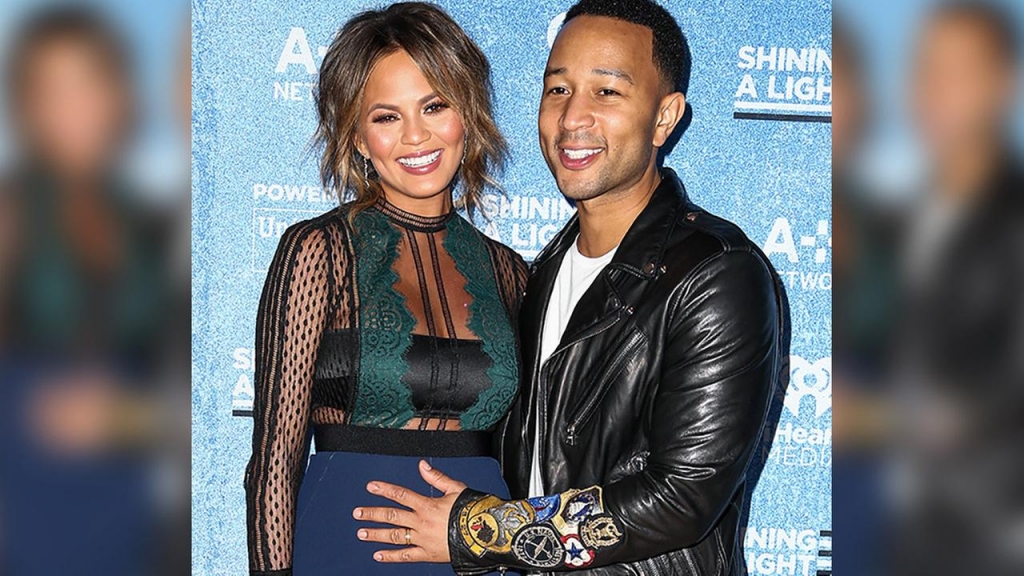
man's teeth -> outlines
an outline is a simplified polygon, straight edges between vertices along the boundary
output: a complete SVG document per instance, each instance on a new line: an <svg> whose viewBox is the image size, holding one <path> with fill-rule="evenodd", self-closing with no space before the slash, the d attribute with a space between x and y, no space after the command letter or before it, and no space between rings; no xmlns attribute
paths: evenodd
<svg viewBox="0 0 1024 576"><path fill-rule="evenodd" d="M599 147L598 149L578 149L580 150L563 149L565 153L570 159L575 160L579 160L593 155L601 151Z"/></svg>
<svg viewBox="0 0 1024 576"><path fill-rule="evenodd" d="M397 162L409 167L420 167L428 165L434 162L438 158L441 153L441 149L428 155L410 158L408 157L399 158Z"/></svg>

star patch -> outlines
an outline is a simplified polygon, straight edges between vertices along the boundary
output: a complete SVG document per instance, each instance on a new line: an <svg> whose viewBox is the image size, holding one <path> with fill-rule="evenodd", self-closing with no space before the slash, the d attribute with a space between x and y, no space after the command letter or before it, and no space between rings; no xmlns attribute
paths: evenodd
<svg viewBox="0 0 1024 576"><path fill-rule="evenodd" d="M575 568L585 567L594 561L594 554L592 550L588 550L583 544L578 535L572 534L561 537L561 541L566 553L565 558L565 564L570 567Z"/></svg>

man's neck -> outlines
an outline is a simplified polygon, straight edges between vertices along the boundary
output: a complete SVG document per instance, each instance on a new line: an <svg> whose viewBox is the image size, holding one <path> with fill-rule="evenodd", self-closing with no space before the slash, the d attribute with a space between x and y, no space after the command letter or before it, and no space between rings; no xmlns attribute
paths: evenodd
<svg viewBox="0 0 1024 576"><path fill-rule="evenodd" d="M580 225L580 235L576 245L582 255L589 257L600 257L618 246L638 215L643 211L661 180L660 173L653 161L649 168L636 182L621 190L609 191L594 198L578 202L576 206Z"/></svg>

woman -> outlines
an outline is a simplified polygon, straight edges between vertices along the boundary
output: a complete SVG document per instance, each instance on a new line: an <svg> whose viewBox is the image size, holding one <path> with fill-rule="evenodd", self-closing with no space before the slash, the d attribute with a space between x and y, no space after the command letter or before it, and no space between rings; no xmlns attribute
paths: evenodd
<svg viewBox="0 0 1024 576"><path fill-rule="evenodd" d="M295 224L284 233L267 277L257 320L253 453L246 472L250 568L252 574L453 574L448 565L383 565L372 560L378 545L357 540L353 508L385 503L364 489L372 477L429 489L419 476L417 462L422 458L482 489L507 495L487 434L505 414L518 388L519 368L514 320L525 283L526 265L511 249L488 239L454 211L453 189L471 211L505 155L505 143L491 116L489 62L472 40L439 8L423 3L400 3L383 10L359 13L344 26L325 55L319 82L317 139L324 149L320 172L326 186L355 195L353 200L322 216ZM317 452L305 467L311 430ZM405 541L415 544L417 534L408 532Z"/></svg>
<svg viewBox="0 0 1024 576"><path fill-rule="evenodd" d="M168 560L160 554L163 519L152 497L153 466L167 431L163 400L169 391L164 384L184 389L185 381L170 382L165 371L166 351L188 341L188 334L166 309L181 302L167 288L167 220L144 207L137 187L126 177L124 160L136 131L132 52L117 26L87 7L53 6L27 14L10 46L3 76L14 155L0 186L0 435L5 439L0 449L0 573L37 574L66 573L124 575L163 573Z"/></svg>

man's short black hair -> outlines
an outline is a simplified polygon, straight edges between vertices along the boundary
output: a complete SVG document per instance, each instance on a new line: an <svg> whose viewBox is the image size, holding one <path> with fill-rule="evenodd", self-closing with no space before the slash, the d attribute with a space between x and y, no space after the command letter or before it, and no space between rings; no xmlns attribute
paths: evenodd
<svg viewBox="0 0 1024 576"><path fill-rule="evenodd" d="M655 65L662 76L675 92L687 93L691 69L691 56L687 40L676 21L667 10L652 0L579 0L567 13L563 25L578 16L602 16L621 20L649 28L653 34L653 56Z"/></svg>

